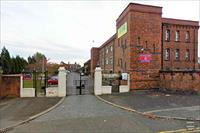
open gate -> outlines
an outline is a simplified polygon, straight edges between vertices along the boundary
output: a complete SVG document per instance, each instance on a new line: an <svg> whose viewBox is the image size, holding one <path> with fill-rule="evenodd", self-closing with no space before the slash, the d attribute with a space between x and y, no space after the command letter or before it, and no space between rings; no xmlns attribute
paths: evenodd
<svg viewBox="0 0 200 133"><path fill-rule="evenodd" d="M26 71L27 72L22 72L23 78L23 88L35 88L35 94L36 98L38 96L45 96L46 89L48 85L47 81L48 79L48 73L46 70L45 72L35 71L30 72Z"/></svg>

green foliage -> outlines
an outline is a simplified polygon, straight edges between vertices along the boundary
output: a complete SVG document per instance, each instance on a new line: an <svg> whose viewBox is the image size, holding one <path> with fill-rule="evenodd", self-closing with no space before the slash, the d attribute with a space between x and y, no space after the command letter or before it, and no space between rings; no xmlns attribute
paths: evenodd
<svg viewBox="0 0 200 133"><path fill-rule="evenodd" d="M9 52L8 51L4 46L1 52L1 60L0 60L2 68L4 74L8 74L12 72L12 68L11 63L12 62L10 56Z"/></svg>
<svg viewBox="0 0 200 133"><path fill-rule="evenodd" d="M3 48L0 55L0 64L2 67L3 73L6 74L16 74L21 73L24 68L26 67L27 63L27 61L23 58L18 55L15 57L13 57L11 58L8 50L4 47Z"/></svg>
<svg viewBox="0 0 200 133"><path fill-rule="evenodd" d="M39 62L43 60L44 58L46 61L46 58L44 54L37 52L31 57L30 55L28 58L28 64L34 64Z"/></svg>

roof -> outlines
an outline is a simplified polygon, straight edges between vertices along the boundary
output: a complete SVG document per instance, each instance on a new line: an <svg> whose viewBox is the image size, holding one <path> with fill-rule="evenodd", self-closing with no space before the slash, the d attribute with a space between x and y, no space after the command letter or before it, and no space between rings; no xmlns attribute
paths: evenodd
<svg viewBox="0 0 200 133"><path fill-rule="evenodd" d="M159 6L147 5L135 3L129 3L128 5L119 16L116 21L120 21L129 11L135 11L142 12L157 13L162 14L162 7Z"/></svg>
<svg viewBox="0 0 200 133"><path fill-rule="evenodd" d="M116 38L116 32L114 35L110 37L107 41L102 44L99 48L101 48L105 46Z"/></svg>
<svg viewBox="0 0 200 133"><path fill-rule="evenodd" d="M162 18L162 23L172 24L179 25L184 25L195 26L199 26L199 22L198 21L184 20L179 19L167 18Z"/></svg>

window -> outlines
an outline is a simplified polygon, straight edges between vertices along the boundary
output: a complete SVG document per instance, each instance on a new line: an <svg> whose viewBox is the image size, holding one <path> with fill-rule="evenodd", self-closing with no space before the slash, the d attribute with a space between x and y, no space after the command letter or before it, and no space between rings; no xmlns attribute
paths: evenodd
<svg viewBox="0 0 200 133"><path fill-rule="evenodd" d="M177 31L175 33L175 41L179 41L180 37L180 33L181 32Z"/></svg>
<svg viewBox="0 0 200 133"><path fill-rule="evenodd" d="M166 61L170 60L170 49L168 47L165 52L165 60L168 60Z"/></svg>
<svg viewBox="0 0 200 133"><path fill-rule="evenodd" d="M110 59L110 64L113 64L113 60L111 56Z"/></svg>
<svg viewBox="0 0 200 133"><path fill-rule="evenodd" d="M185 53L185 60L188 61L190 60L190 53L188 48Z"/></svg>
<svg viewBox="0 0 200 133"><path fill-rule="evenodd" d="M104 65L104 59L102 59L102 65Z"/></svg>
<svg viewBox="0 0 200 133"><path fill-rule="evenodd" d="M122 59L120 59L120 65L122 68Z"/></svg>
<svg viewBox="0 0 200 133"><path fill-rule="evenodd" d="M106 48L106 54L108 54L108 48Z"/></svg>
<svg viewBox="0 0 200 133"><path fill-rule="evenodd" d="M186 30L185 37L186 42L189 42L190 38L190 34L188 30L187 32Z"/></svg>
<svg viewBox="0 0 200 133"><path fill-rule="evenodd" d="M106 60L106 64L110 63L109 62L107 57Z"/></svg>
<svg viewBox="0 0 200 133"><path fill-rule="evenodd" d="M120 64L120 59L118 59L118 67Z"/></svg>
<svg viewBox="0 0 200 133"><path fill-rule="evenodd" d="M170 30L168 30L170 29L166 30L165 36L165 40L168 41L170 40Z"/></svg>
<svg viewBox="0 0 200 133"><path fill-rule="evenodd" d="M175 58L177 61L180 60L180 56L179 49L176 49L175 54Z"/></svg>
<svg viewBox="0 0 200 133"><path fill-rule="evenodd" d="M126 40L125 38L124 45L125 50L127 46L126 45Z"/></svg>
<svg viewBox="0 0 200 133"><path fill-rule="evenodd" d="M110 47L110 51L112 52L113 51L113 47L111 45Z"/></svg>

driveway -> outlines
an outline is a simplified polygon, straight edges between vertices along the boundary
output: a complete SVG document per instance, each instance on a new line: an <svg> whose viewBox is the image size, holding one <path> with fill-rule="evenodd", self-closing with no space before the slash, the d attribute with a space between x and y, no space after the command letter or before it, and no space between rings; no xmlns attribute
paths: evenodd
<svg viewBox="0 0 200 133"><path fill-rule="evenodd" d="M61 98L51 98L41 97L38 97L34 98L16 98L9 100L1 100L0 103L0 128L4 128L12 125L27 119L32 116L37 114L51 107L57 103Z"/></svg>
<svg viewBox="0 0 200 133"><path fill-rule="evenodd" d="M161 116L178 117L192 119L200 120L200 96L196 95L177 95L162 93L158 91L153 90L150 90L146 91L138 91L126 93L107 95L103 95L100 97L106 100L126 107L131 108L144 113L150 113Z"/></svg>
<svg viewBox="0 0 200 133"><path fill-rule="evenodd" d="M24 132L35 133L40 133L49 132L47 133L74 132L76 133L81 132L93 133L96 132L131 132L136 133L140 132L147 133L151 133L168 130L185 128L186 123L182 121L168 120L162 120L148 119L140 115L130 112L125 111L109 105L99 100L93 95L82 95L76 96L72 95L74 96L69 96L65 98L64 102L59 106L50 112L30 122L15 128L8 132L15 133L20 133Z"/></svg>

